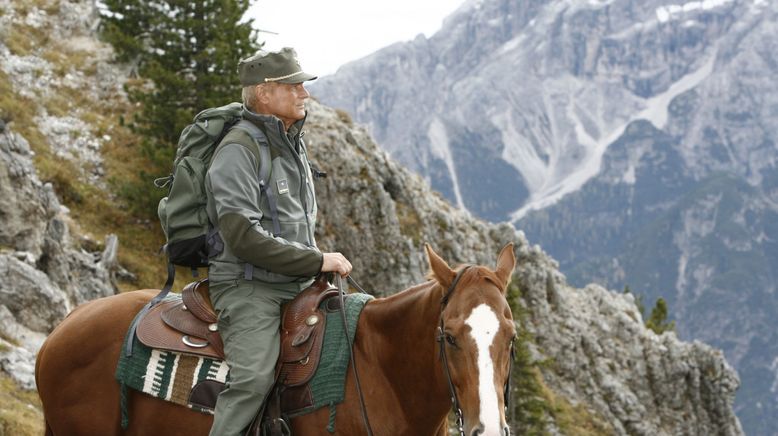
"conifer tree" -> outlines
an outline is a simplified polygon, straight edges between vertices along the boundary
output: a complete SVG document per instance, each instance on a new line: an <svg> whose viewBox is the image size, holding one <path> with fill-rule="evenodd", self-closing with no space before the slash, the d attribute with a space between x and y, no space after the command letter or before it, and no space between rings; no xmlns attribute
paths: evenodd
<svg viewBox="0 0 778 436"><path fill-rule="evenodd" d="M239 60L256 52L261 47L251 21L242 19L249 6L249 0L105 0L101 25L103 37L114 46L118 61L131 64L140 81L126 88L131 101L140 105L140 109L129 122L130 127L142 136L141 148L150 160L149 175L141 175L146 180L165 175L170 171L177 141L182 128L190 123L194 115L205 108L222 105L241 99L236 66ZM151 195L147 188L134 187L138 192L126 194L148 204L139 207L153 209L162 192Z"/></svg>
<svg viewBox="0 0 778 436"><path fill-rule="evenodd" d="M646 322L646 327L652 330L657 334L661 334L666 331L670 331L675 330L675 321L668 321L668 310L666 301L662 297L658 298L654 307L651 312L649 318Z"/></svg>
<svg viewBox="0 0 778 436"><path fill-rule="evenodd" d="M644 322L646 327L652 330L657 334L661 334L666 331L675 331L675 321L668 321L668 310L666 301L661 297L659 297L651 311L648 319ZM639 294L635 294L635 303L642 317L645 318L645 306L643 302L643 295ZM628 284L624 289L623 294L632 293L632 292Z"/></svg>

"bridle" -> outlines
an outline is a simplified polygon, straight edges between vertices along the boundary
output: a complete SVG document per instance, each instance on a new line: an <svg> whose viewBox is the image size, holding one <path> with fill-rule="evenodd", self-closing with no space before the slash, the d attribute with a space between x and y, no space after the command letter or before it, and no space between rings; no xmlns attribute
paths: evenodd
<svg viewBox="0 0 778 436"><path fill-rule="evenodd" d="M449 389L452 404L452 408L455 414L458 433L461 436L465 436L463 415L456 390L451 377L448 361L447 354L445 350L447 338L443 317L443 312L448 303L451 296L455 290L458 283L466 271L472 267L472 265L467 265L458 272L441 300L441 308L439 321L439 325L436 336L436 340L440 345L440 350L439 357L442 361ZM504 389L504 404L506 417L508 413L510 398L511 375L515 358L515 351L514 347L516 336L511 341L508 377Z"/></svg>

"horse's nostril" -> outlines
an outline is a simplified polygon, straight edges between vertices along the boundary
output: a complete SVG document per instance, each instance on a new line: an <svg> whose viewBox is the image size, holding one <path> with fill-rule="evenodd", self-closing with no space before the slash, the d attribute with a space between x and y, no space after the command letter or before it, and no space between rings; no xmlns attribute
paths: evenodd
<svg viewBox="0 0 778 436"><path fill-rule="evenodd" d="M505 427L504 425L503 432L504 436L511 436L511 432L509 427L506 425Z"/></svg>
<svg viewBox="0 0 778 436"><path fill-rule="evenodd" d="M480 436L484 431L484 426L481 424L477 425L479 426L474 427L471 433L471 436Z"/></svg>

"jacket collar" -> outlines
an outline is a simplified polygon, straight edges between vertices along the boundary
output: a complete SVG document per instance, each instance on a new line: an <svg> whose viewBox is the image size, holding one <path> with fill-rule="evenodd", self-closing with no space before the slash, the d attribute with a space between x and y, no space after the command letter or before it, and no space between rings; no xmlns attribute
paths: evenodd
<svg viewBox="0 0 778 436"><path fill-rule="evenodd" d="M243 118L253 122L261 128L267 133L272 132L284 132L284 126L282 121L277 117L273 115L261 114L254 112L244 106L242 113ZM294 138L298 137L307 118L308 113L307 110L303 119L297 121L291 125L286 133L289 138Z"/></svg>

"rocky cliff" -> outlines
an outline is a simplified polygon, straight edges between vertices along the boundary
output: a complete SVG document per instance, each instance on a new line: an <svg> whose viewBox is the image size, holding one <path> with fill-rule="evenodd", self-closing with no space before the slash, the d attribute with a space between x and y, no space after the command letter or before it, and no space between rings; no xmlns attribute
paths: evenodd
<svg viewBox="0 0 778 436"><path fill-rule="evenodd" d="M533 360L549 364L542 366L544 380L556 392L576 405L580 405L606 423L602 434L664 435L691 434L743 434L731 407L740 380L719 351L699 342L683 343L671 331L660 336L645 328L632 295L612 292L594 284L578 290L568 285L556 262L539 247L530 245L522 232L516 232L508 224L490 225L454 208L432 190L422 178L401 167L376 146L365 128L342 122L344 114L314 103L307 127L311 155L329 174L324 184L317 186L317 196L321 199L319 239L323 246L341 250L355 261L355 275L377 293L388 293L422 280L426 269L420 242L426 241L439 248L443 256L456 261L490 263L499 246L507 241L516 242L519 261L514 279L521 291L521 305L528 313L521 327L531 332ZM561 429L550 415L547 430L555 433Z"/></svg>
<svg viewBox="0 0 778 436"><path fill-rule="evenodd" d="M437 34L393 45L348 65L313 85L313 93L324 103L351 112L392 156L427 179L453 203L491 221L510 220L557 259L571 283L581 286L594 281L613 289L631 288L651 304L660 296L667 300L681 338L702 340L722 349L744 379L736 407L749 433L775 434L778 405L775 394L778 348L774 265L778 264L777 139L775 129L778 98L772 79L778 71L775 53L778 18L776 3L759 0L721 0L678 2L621 0L593 1L546 1L472 0L448 17Z"/></svg>
<svg viewBox="0 0 778 436"><path fill-rule="evenodd" d="M116 236L108 236L103 252L89 252L80 248L69 233L67 209L61 206L50 184L43 184L38 178L31 159L32 153L25 138L8 129L0 134L0 246L0 351L0 367L19 381L27 389L34 389L33 367L35 354L48 333L78 304L115 293L116 256L118 243Z"/></svg>
<svg viewBox="0 0 778 436"><path fill-rule="evenodd" d="M364 127L353 124L347 115L314 102L310 103L306 137L312 159L329 175L316 186L320 205L317 237L322 248L341 251L354 261L356 278L377 295L386 295L423 280L427 268L421 245L427 241L452 262L492 263L501 245L514 241L519 262L514 279L521 330L527 334L524 345L531 355L527 364L539 369L540 402L569 405L587 419L577 422L557 407L545 407L536 425L549 434L723 434L743 434L731 407L739 380L720 352L704 344L680 342L672 332L658 336L644 327L632 296L608 291L594 284L579 290L568 285L556 262L509 224L491 225L451 206L423 180L399 165L377 146ZM99 245L71 232L80 228L49 185L40 181L31 150L69 151L62 159L75 160L96 157L78 177L106 190L107 170L95 171L110 142L81 118L63 124L82 127L61 135L19 135L20 131L32 132L27 119L17 114L0 133L0 349L3 370L29 389L33 355L45 335L76 303L114 293L117 241L109 236L100 252L91 248ZM76 65L66 66L60 77L83 77L86 82L95 81L92 91L123 99L118 89L97 89L105 83L94 75L111 70L116 84L124 80L108 61L104 46L94 39L92 22L66 18L91 16L91 2L53 2L42 6L0 2L0 78L11 96L40 91L24 87L22 79L31 68L43 78L53 62L43 57L48 47L31 47L23 56L10 38L19 23L59 35L51 42L78 39L89 69L86 74ZM35 107L40 119L55 117L43 100ZM589 422L597 422L596 431L584 426ZM518 430L527 423L513 422ZM68 113L79 115L78 106Z"/></svg>
<svg viewBox="0 0 778 436"><path fill-rule="evenodd" d="M18 119L22 124L31 116L36 126L37 140L47 143L36 145L54 150L59 159L75 162L82 168L94 168L100 140L89 133L89 126L71 114L52 114L41 104L31 107L24 103L30 99L43 103L60 87L83 88L88 80L83 71L73 67L59 73L56 62L41 56L54 50L87 52L98 59L105 58L105 47L95 42L88 33L93 9L92 4L42 5L38 8L2 0L0 10L0 139L0 367L16 379L25 389L34 389L33 367L35 354L48 333L74 306L89 300L114 294L116 290L116 274L122 271L117 262L118 239L108 234L104 241L94 241L89 236L70 233L76 224L71 218L68 209L61 204L51 184L40 181L34 162L35 153L27 139L15 130ZM30 30L46 33L51 40L50 46L40 47L28 55L19 55L20 47L32 44ZM87 90L96 96L112 86L90 82ZM98 182L95 172L84 172L85 179ZM94 66L110 76L108 63Z"/></svg>

